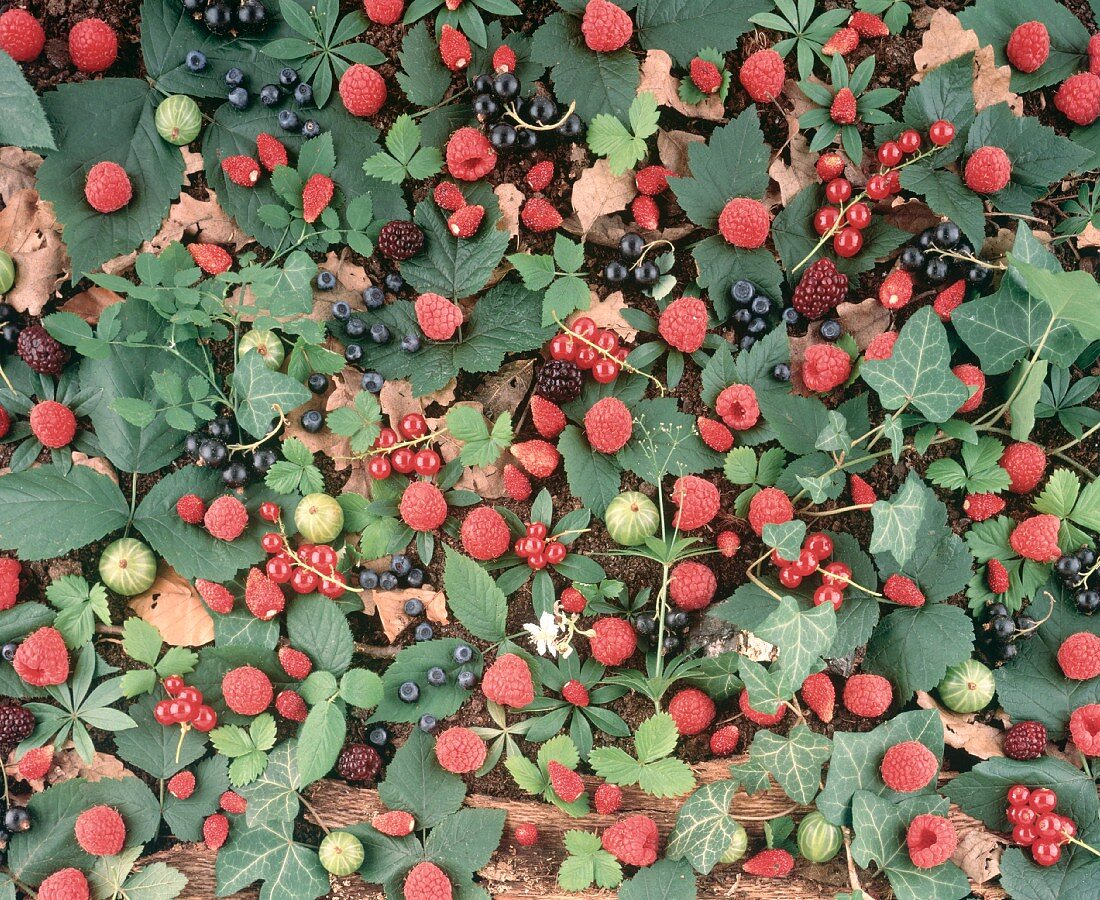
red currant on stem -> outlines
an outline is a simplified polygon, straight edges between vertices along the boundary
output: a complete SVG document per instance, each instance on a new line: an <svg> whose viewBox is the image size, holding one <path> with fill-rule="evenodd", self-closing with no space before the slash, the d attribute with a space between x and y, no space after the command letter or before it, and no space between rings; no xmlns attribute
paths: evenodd
<svg viewBox="0 0 1100 900"><path fill-rule="evenodd" d="M201 705L203 701L203 695L197 688L191 687L186 687L181 690L177 696L178 700L191 703L197 707Z"/></svg>
<svg viewBox="0 0 1100 900"><path fill-rule="evenodd" d="M868 196L872 199L877 201L887 198L890 193L889 182L886 176L881 174L877 174L872 176L868 179L865 190Z"/></svg>
<svg viewBox="0 0 1100 900"><path fill-rule="evenodd" d="M1017 784L1010 788L1007 795L1008 802L1013 806L1019 806L1027 803L1030 793L1030 789L1023 784Z"/></svg>
<svg viewBox="0 0 1100 900"><path fill-rule="evenodd" d="M439 455L433 450L426 448L416 452L414 459L414 468L417 474L422 476L429 477L436 474L441 469L441 461Z"/></svg>
<svg viewBox="0 0 1100 900"><path fill-rule="evenodd" d="M1050 812L1056 807L1058 798L1055 792L1048 788L1038 788L1033 790L1028 798L1028 805L1037 813L1041 815Z"/></svg>
<svg viewBox="0 0 1100 900"><path fill-rule="evenodd" d="M955 135L955 126L950 122L942 119L933 122L929 129L929 139L936 147L944 147L951 143Z"/></svg>
<svg viewBox="0 0 1100 900"><path fill-rule="evenodd" d="M602 350L607 353L614 353L619 347L619 339L613 332L602 330L598 332L596 339L593 342Z"/></svg>
<svg viewBox="0 0 1100 900"><path fill-rule="evenodd" d="M532 570L538 571L546 567L547 563L547 560L543 552L539 551L539 552L530 554L527 559L527 563Z"/></svg>
<svg viewBox="0 0 1100 900"><path fill-rule="evenodd" d="M154 720L163 726L167 726L174 723L170 709L171 701L167 700L162 700L157 703L154 708Z"/></svg>
<svg viewBox="0 0 1100 900"><path fill-rule="evenodd" d="M312 572L307 569L299 568L294 569L290 581L291 587L296 593L303 594L311 593L316 589L318 580L317 576Z"/></svg>
<svg viewBox="0 0 1100 900"><path fill-rule="evenodd" d="M841 177L830 180L826 186L826 198L830 203L839 205L850 198L852 194L852 185L847 179Z"/></svg>
<svg viewBox="0 0 1100 900"><path fill-rule="evenodd" d="M848 224L857 229L862 230L870 224L872 214L870 208L867 204L860 202L851 204L846 211L845 217Z"/></svg>
<svg viewBox="0 0 1100 900"><path fill-rule="evenodd" d="M921 145L921 136L915 129L908 129L900 135L897 142L901 150L906 154L911 154L919 150Z"/></svg>
<svg viewBox="0 0 1100 900"><path fill-rule="evenodd" d="M399 432L407 439L416 439L422 437L428 433L428 429L426 421L423 415L419 413L410 413L401 418L399 425Z"/></svg>
<svg viewBox="0 0 1100 900"><path fill-rule="evenodd" d="M852 573L852 569L846 564L838 561L827 564L821 571L823 584L835 586L842 589L848 586Z"/></svg>
<svg viewBox="0 0 1100 900"><path fill-rule="evenodd" d="M268 560L266 567L266 572L269 578L277 583L282 584L287 583L290 579L292 572L291 564L288 558L283 556L277 556Z"/></svg>
<svg viewBox="0 0 1100 900"><path fill-rule="evenodd" d="M619 372L620 366L613 361L602 357L592 368L592 374L595 381L602 384L606 384L615 380Z"/></svg>
<svg viewBox="0 0 1100 900"><path fill-rule="evenodd" d="M526 525L526 529L525 529L527 536L542 540L547 536L547 527L545 523L539 522L533 522Z"/></svg>
<svg viewBox="0 0 1100 900"><path fill-rule="evenodd" d="M415 452L409 447L402 447L393 451L389 456L390 463L393 469L402 474L409 474L415 469Z"/></svg>
<svg viewBox="0 0 1100 900"><path fill-rule="evenodd" d="M823 236L835 226L840 217L839 210L833 206L824 206L817 211L814 217L813 226L816 232L819 236Z"/></svg>
<svg viewBox="0 0 1100 900"><path fill-rule="evenodd" d="M567 554L567 549L564 544L557 541L551 541L545 546L544 554L548 563L556 565L564 560Z"/></svg>
<svg viewBox="0 0 1100 900"><path fill-rule="evenodd" d="M808 576L817 570L818 562L817 556L807 549L803 549L799 557L792 566L793 570L802 577Z"/></svg>
<svg viewBox="0 0 1100 900"><path fill-rule="evenodd" d="M807 539L805 545L805 549L812 553L820 562L830 557L833 551L833 543L830 537L823 533L818 532L810 535Z"/></svg>
<svg viewBox="0 0 1100 900"><path fill-rule="evenodd" d="M276 532L266 532L261 539L261 547L269 554L275 554L279 552L283 549L283 541L281 535Z"/></svg>
<svg viewBox="0 0 1100 900"><path fill-rule="evenodd" d="M1054 865L1060 859L1061 853L1061 847L1056 841L1044 841L1037 839L1031 846L1032 853L1034 861L1039 865L1044 867Z"/></svg>
<svg viewBox="0 0 1100 900"><path fill-rule="evenodd" d="M1021 846L1030 846L1036 839L1036 835L1034 830L1031 826L1021 825L1018 824L1014 826L1012 834L1014 841Z"/></svg>
<svg viewBox="0 0 1100 900"><path fill-rule="evenodd" d="M787 566L780 569L779 576L779 580L782 585L790 589L795 589L802 583L803 576L797 573L793 567Z"/></svg>
<svg viewBox="0 0 1100 900"><path fill-rule="evenodd" d="M217 724L217 713L209 706L203 705L198 711L192 721L192 726L198 731L202 733L206 733L212 730Z"/></svg>
<svg viewBox="0 0 1100 900"><path fill-rule="evenodd" d="M838 588L834 586L822 584L815 589L813 596L813 601L816 606L820 606L826 603L831 603L835 610L839 611L843 602L843 592Z"/></svg>
<svg viewBox="0 0 1100 900"><path fill-rule="evenodd" d="M903 154L902 150L898 143L893 141L889 141L882 144L877 151L877 160L884 166L891 168L897 165L901 161Z"/></svg>
<svg viewBox="0 0 1100 900"><path fill-rule="evenodd" d="M550 341L549 352L551 357L556 360L567 361L573 361L578 349L577 342L573 336L569 334L558 334Z"/></svg>
<svg viewBox="0 0 1100 900"><path fill-rule="evenodd" d="M380 431L375 443L376 449L388 449L399 443L399 437L396 431L388 427L384 427Z"/></svg>
<svg viewBox="0 0 1100 900"><path fill-rule="evenodd" d="M270 501L266 501L260 504L259 514L262 520L272 523L279 522L280 514L280 507L275 503Z"/></svg>
<svg viewBox="0 0 1100 900"><path fill-rule="evenodd" d="M343 575L339 572L335 572L330 575L321 581L319 591L322 595L332 599L336 599L343 595L345 588L345 583Z"/></svg>
<svg viewBox="0 0 1100 900"><path fill-rule="evenodd" d="M171 696L176 696L185 686L184 679L178 675L170 675L164 679L163 684L165 691Z"/></svg>
<svg viewBox="0 0 1100 900"><path fill-rule="evenodd" d="M367 464L368 472L373 479L378 480L384 480L390 476L392 469L390 461L385 455L374 455Z"/></svg>
<svg viewBox="0 0 1100 900"><path fill-rule="evenodd" d="M570 330L575 334L586 340L592 341L597 331L597 327L594 321L585 315L577 318L570 326Z"/></svg>
<svg viewBox="0 0 1100 900"><path fill-rule="evenodd" d="M844 258L850 258L859 253L863 245L863 235L857 228L845 227L836 233L833 240L834 250L838 255Z"/></svg>

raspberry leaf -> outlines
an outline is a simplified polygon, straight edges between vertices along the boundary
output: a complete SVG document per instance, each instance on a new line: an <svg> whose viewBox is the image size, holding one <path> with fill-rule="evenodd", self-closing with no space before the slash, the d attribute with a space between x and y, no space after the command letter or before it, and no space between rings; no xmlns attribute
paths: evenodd
<svg viewBox="0 0 1100 900"><path fill-rule="evenodd" d="M185 800L180 800L169 793L165 793L163 815L173 834L185 841L202 841L202 826L204 819L218 809L220 795L229 788L227 760L216 756L200 762L196 767L196 787L192 795Z"/></svg>
<svg viewBox="0 0 1100 900"><path fill-rule="evenodd" d="M895 610L880 621L868 645L864 665L865 670L887 676L894 683L898 698L905 702L917 690L929 690L941 681L948 667L969 658L974 643L972 619L962 610L946 603L929 603L920 608Z"/></svg>
<svg viewBox="0 0 1100 900"><path fill-rule="evenodd" d="M400 651L383 675L383 697L371 718L370 722L416 722L422 715L430 714L440 721L454 714L470 694L457 684L457 676L460 671L471 671L480 676L483 666L481 654L475 649L472 661L463 665L456 663L453 656L454 650L463 642L452 638L444 638L410 645ZM407 680L422 683L424 671L435 666L443 668L448 678L446 685L428 688L426 684L422 686L419 701L405 704L398 696L399 686Z"/></svg>
<svg viewBox="0 0 1100 900"><path fill-rule="evenodd" d="M701 47L714 48L720 54L735 48L741 35L750 30L750 16L769 8L770 4L761 0L731 4L723 0L639 0L634 13L639 41L647 50L656 48L667 52L679 66L687 67Z"/></svg>
<svg viewBox="0 0 1100 900"><path fill-rule="evenodd" d="M51 150L56 149L52 132L38 97L24 77L20 68L9 55L5 54L0 57L0 139L3 143L21 147Z"/></svg>
<svg viewBox="0 0 1100 900"><path fill-rule="evenodd" d="M602 849L602 844L598 835L589 832L577 830L570 830L565 833L564 842L568 854L563 861L558 874L558 884L566 891L584 891L595 883L598 887L610 889L620 885L622 878L622 869L620 863L607 851Z"/></svg>
<svg viewBox="0 0 1100 900"><path fill-rule="evenodd" d="M506 635L507 599L488 573L474 561L449 547L445 547L444 589L448 598L448 606L455 616L472 635L486 641L493 643L502 641Z"/></svg>
<svg viewBox="0 0 1100 900"><path fill-rule="evenodd" d="M618 894L619 900L652 900L657 897L663 900L695 900L697 895L695 878L692 868L686 862L663 859L640 871L633 877L622 884Z"/></svg>
<svg viewBox="0 0 1100 900"><path fill-rule="evenodd" d="M437 863L450 872L473 873L485 867L500 843L504 825L505 811L501 809L467 809L459 810L445 817L430 831L424 846L426 858Z"/></svg>

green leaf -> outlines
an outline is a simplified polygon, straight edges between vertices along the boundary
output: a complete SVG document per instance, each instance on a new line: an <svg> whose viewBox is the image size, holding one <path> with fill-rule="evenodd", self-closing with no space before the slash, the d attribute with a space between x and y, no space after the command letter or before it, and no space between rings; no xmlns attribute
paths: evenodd
<svg viewBox="0 0 1100 900"><path fill-rule="evenodd" d="M821 771L831 752L831 743L827 737L813 733L807 726L799 724L792 728L788 735L784 736L765 730L756 733L750 749L750 757L770 772L790 799L802 804L809 804L817 794L821 778Z"/></svg>
<svg viewBox="0 0 1100 900"><path fill-rule="evenodd" d="M1019 274L1023 285L1030 294L1044 301L1050 308L1052 315L1071 324L1084 339L1089 341L1100 339L1100 325L1094 312L1100 303L1100 286L1083 271L1054 271L1025 262L1012 254L1010 258L1015 272Z"/></svg>
<svg viewBox="0 0 1100 900"><path fill-rule="evenodd" d="M701 47L712 48L722 54L737 47L738 39L751 28L750 17L770 8L770 4L764 0L741 0L732 4L725 0L639 0L634 15L639 40L644 48L665 50L681 67L687 67Z"/></svg>
<svg viewBox="0 0 1100 900"><path fill-rule="evenodd" d="M344 712L335 703L325 702L312 707L298 734L298 768L303 785L307 785L321 778L330 771L335 764L345 741L347 727Z"/></svg>
<svg viewBox="0 0 1100 900"><path fill-rule="evenodd" d="M488 865L493 854L500 844L505 818L505 810L489 809L461 809L444 818L430 832L425 842L425 856L451 872L475 872Z"/></svg>
<svg viewBox="0 0 1100 900"><path fill-rule="evenodd" d="M438 51L438 45L424 23L410 29L404 38L399 56L401 68L396 77L410 103L423 107L432 107L441 100L452 83L452 73L443 64Z"/></svg>
<svg viewBox="0 0 1100 900"><path fill-rule="evenodd" d="M294 820L276 818L259 822L247 828L230 829L228 842L218 851L216 868L219 894L230 894L244 888L258 880L264 881L259 894L261 900L311 900L329 893L329 880L315 850L293 840Z"/></svg>
<svg viewBox="0 0 1100 900"><path fill-rule="evenodd" d="M699 874L708 874L730 846L741 827L729 814L729 809L738 788L738 782L730 780L720 780L701 786L681 806L669 838L666 856L672 860L686 859Z"/></svg>
<svg viewBox="0 0 1100 900"><path fill-rule="evenodd" d="M324 597L313 595L294 598L289 604L286 616L287 632L293 647L307 654L317 668L339 676L350 666L355 642L344 614L338 606Z"/></svg>
<svg viewBox="0 0 1100 900"><path fill-rule="evenodd" d="M874 528L869 548L872 553L890 552L899 565L904 566L912 556L917 544L917 530L924 517L931 493L915 473L911 472L905 482L889 501L879 500L874 503L871 510L874 523Z"/></svg>
<svg viewBox="0 0 1100 900"><path fill-rule="evenodd" d="M670 398L640 400L633 408L635 422L631 440L616 457L620 465L651 484L658 484L665 474L681 475L697 473L720 466L721 457L706 446L698 435L693 417L679 411L676 401Z"/></svg>
<svg viewBox="0 0 1100 900"><path fill-rule="evenodd" d="M919 608L899 609L886 616L878 625L867 648L864 669L888 677L895 687L897 699L906 702L916 690L930 690L941 681L949 667L969 658L974 642L972 621L963 609L943 603L928 603Z"/></svg>
<svg viewBox="0 0 1100 900"><path fill-rule="evenodd" d="M56 150L50 126L37 96L24 77L20 68L9 55L3 53L0 57L0 142L24 148Z"/></svg>
<svg viewBox="0 0 1100 900"><path fill-rule="evenodd" d="M619 900L693 900L697 897L696 882L692 868L685 862L666 859L658 861L651 866L640 870L636 875L622 884L618 894Z"/></svg>
<svg viewBox="0 0 1100 900"><path fill-rule="evenodd" d="M611 500L618 494L621 483L621 470L613 457L596 451L590 446L579 428L570 423L559 437L557 445L562 457L571 492L597 516L602 516Z"/></svg>
<svg viewBox="0 0 1100 900"><path fill-rule="evenodd" d="M327 425L336 434L350 438L350 446L354 453L367 453L372 447L381 430L381 410L378 400L369 391L359 391L355 396L352 406L340 407L332 410L327 417Z"/></svg>
<svg viewBox="0 0 1100 900"><path fill-rule="evenodd" d="M248 801L244 820L250 828L261 822L280 821L294 821L300 809L299 789L303 786L297 768L296 741L288 739L273 749L261 774L249 783L240 788L238 792Z"/></svg>
<svg viewBox="0 0 1100 900"><path fill-rule="evenodd" d="M819 666L819 658L834 642L836 635L836 614L831 604L826 603L804 611L793 597L784 595L769 617L753 631L756 635L780 648L778 665L772 667L771 674L778 677L777 686L784 698L792 696L809 674Z"/></svg>
<svg viewBox="0 0 1100 900"><path fill-rule="evenodd" d="M483 663L480 653L475 649L472 662L460 665L454 661L453 652L463 641L451 638L443 638L408 646L401 650L383 674L384 695L370 721L401 722L416 722L423 714L430 714L441 720L454 714L469 697L469 692L457 685L457 677L460 671L470 671L480 675ZM420 688L420 699L414 703L404 703L398 696L398 688L404 681L415 681ZM433 666L442 667L447 675L447 684L440 686L429 685L424 674Z"/></svg>
<svg viewBox="0 0 1100 900"><path fill-rule="evenodd" d="M166 821L174 834L182 840L191 841L201 841L203 820L218 809L221 794L229 788L226 759L214 757L201 761L196 767L196 787L192 795L185 800L180 800L169 793L165 795L163 813Z"/></svg>
<svg viewBox="0 0 1100 900"><path fill-rule="evenodd" d="M448 605L456 617L471 634L483 640L493 643L501 642L506 635L507 598L483 567L463 555L446 546L445 555L444 589L448 598Z"/></svg>
<svg viewBox="0 0 1100 900"><path fill-rule="evenodd" d="M609 889L618 886L622 879L622 871L620 863L607 851L602 849L600 838L596 835L589 832L577 830L570 830L565 832L564 841L568 853L558 872L558 885L568 891L584 891L595 883L598 887Z"/></svg>
<svg viewBox="0 0 1100 900"><path fill-rule="evenodd" d="M1096 858L1090 851L1075 844L1068 844L1063 847L1062 855L1058 864L1048 867L1038 867L1029 853L1026 857L1019 848L1008 849L1000 858L1001 884L1010 897L1033 897L1037 900L1059 900L1064 897L1086 896L1092 888L1096 875ZM1094 847L1100 839L1100 824L1095 824L1077 836L1082 842Z"/></svg>
<svg viewBox="0 0 1100 900"><path fill-rule="evenodd" d="M370 670L362 669L351 669L342 676L339 686L340 697L349 704L362 709L370 709L377 705L382 695L382 682L380 676Z"/></svg>
<svg viewBox="0 0 1100 900"><path fill-rule="evenodd" d="M233 371L232 384L238 398L237 421L242 428L254 437L263 439L271 430L273 420L281 413L287 415L310 399L310 392L299 382L289 376L269 368L258 353L248 353L238 361Z"/></svg>
<svg viewBox="0 0 1100 900"><path fill-rule="evenodd" d="M461 778L443 769L436 758L433 737L415 728L407 740L398 750L386 770L386 778L379 786L379 796L388 809L409 811L421 828L433 828L461 807L465 796L465 786Z"/></svg>
<svg viewBox="0 0 1100 900"><path fill-rule="evenodd" d="M659 117L656 96L649 92L643 92L634 99L628 111L628 126L613 115L601 114L594 117L588 129L587 138L590 149L598 156L607 157L612 175L620 176L644 159L647 153L646 140L656 132Z"/></svg>

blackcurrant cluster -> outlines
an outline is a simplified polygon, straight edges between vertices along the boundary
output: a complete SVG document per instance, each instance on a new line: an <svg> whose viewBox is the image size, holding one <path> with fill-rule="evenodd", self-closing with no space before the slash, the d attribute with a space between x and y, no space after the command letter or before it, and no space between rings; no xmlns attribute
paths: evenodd
<svg viewBox="0 0 1100 900"><path fill-rule="evenodd" d="M252 34L264 31L271 19L268 9L261 0L192 0L182 0L182 6L197 22L201 22L209 32L219 36L241 34Z"/></svg>
<svg viewBox="0 0 1100 900"><path fill-rule="evenodd" d="M992 277L992 270L978 259L973 245L962 233L958 225L952 221L948 220L924 230L903 249L899 261L902 268L912 273L916 279L922 281L929 287L938 288L961 279L980 290L988 285Z"/></svg>
<svg viewBox="0 0 1100 900"><path fill-rule="evenodd" d="M518 78L509 71L494 76L483 73L473 81L474 96L472 110L480 122L489 127L489 140L496 149L502 151L514 149L529 151L556 140L575 142L582 137L584 129L582 119L575 113L566 114L553 99L542 94L520 99L521 86Z"/></svg>
<svg viewBox="0 0 1100 900"><path fill-rule="evenodd" d="M313 86L300 80L298 72L290 66L281 68L277 84L269 83L262 86L258 93L261 104L268 108L275 108L291 97L297 108L284 107L278 110L276 117L279 128L285 132L299 134L308 139L318 136L322 131L316 119L304 118L303 110L314 105ZM252 95L247 84L249 76L239 67L232 67L225 74L224 81L228 90L227 101L232 107L240 111L246 110L252 102ZM207 69L208 61L206 55L197 49L186 53L185 64L190 72L199 73Z"/></svg>
<svg viewBox="0 0 1100 900"><path fill-rule="evenodd" d="M664 649L665 655L670 655L680 651L685 645L690 622L688 613L679 609L667 611L665 615ZM636 631L641 638L649 643L651 649L656 649L659 631L657 618L647 613L636 617L633 624Z"/></svg>
<svg viewBox="0 0 1100 900"><path fill-rule="evenodd" d="M1029 640L1034 635L1038 625L1035 619L1024 611L1019 612L1014 617L1004 604L999 602L988 605L985 609L985 621L978 631L980 648L987 659L993 664L1009 661L1017 656L1019 649L1019 642Z"/></svg>
<svg viewBox="0 0 1100 900"><path fill-rule="evenodd" d="M645 240L639 234L627 232L619 241L619 257L607 263L603 270L603 278L608 284L619 285L632 284L640 288L648 288L655 284L661 275L656 263L643 257L647 248Z"/></svg>
<svg viewBox="0 0 1100 900"><path fill-rule="evenodd" d="M23 327L22 319L18 312L9 304L0 302L0 357L5 355L15 350Z"/></svg>
<svg viewBox="0 0 1100 900"><path fill-rule="evenodd" d="M219 472L226 486L234 488L244 487L254 479L262 480L278 458L276 450L266 442L257 447L248 450L230 449L242 443L242 433L234 418L223 416L210 421L203 430L189 434L185 442L185 450L191 458Z"/></svg>
<svg viewBox="0 0 1100 900"><path fill-rule="evenodd" d="M424 584L425 576L423 569L415 565L408 555L396 554L391 558L390 569L381 573L369 568L361 568L357 576L360 587L366 590L394 591L404 588L419 588ZM404 604L404 613L411 618L417 618L423 615L425 610L424 603L418 598L411 598ZM426 637L417 636L417 640L428 640L432 637L430 625Z"/></svg>
<svg viewBox="0 0 1100 900"><path fill-rule="evenodd" d="M729 296L735 309L730 319L739 336L738 346L743 350L747 350L780 321L788 325L797 325L801 320L799 313L791 306L784 307L782 300L773 300L753 282L742 279L735 282L729 289ZM837 320L828 320L822 324L822 337L827 340L837 340L842 333Z"/></svg>
<svg viewBox="0 0 1100 900"><path fill-rule="evenodd" d="M1055 573L1065 586L1074 591L1073 597L1077 610L1082 613L1090 615L1100 609L1100 577L1090 581L1100 568L1097 564L1097 554L1095 550L1085 547L1075 553L1062 556L1054 564Z"/></svg>

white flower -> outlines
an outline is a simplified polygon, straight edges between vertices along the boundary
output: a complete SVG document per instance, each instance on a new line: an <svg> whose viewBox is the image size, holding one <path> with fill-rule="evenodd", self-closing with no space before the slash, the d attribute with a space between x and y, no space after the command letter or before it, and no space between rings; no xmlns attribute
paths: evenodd
<svg viewBox="0 0 1100 900"><path fill-rule="evenodd" d="M543 612L537 624L526 624L522 627L527 631L539 655L550 655L556 658L558 651L559 624L555 616L549 612Z"/></svg>

